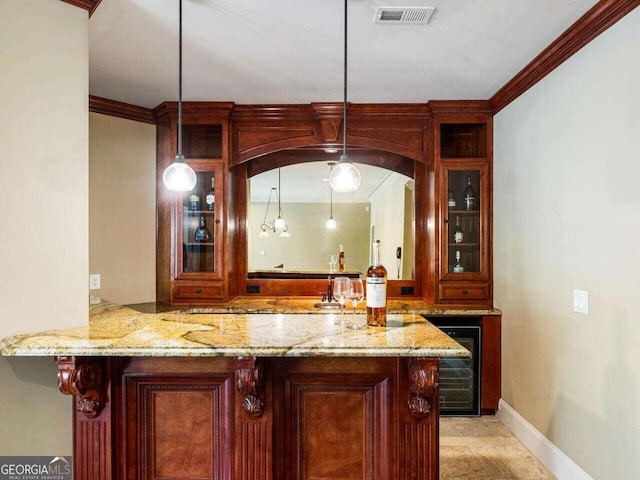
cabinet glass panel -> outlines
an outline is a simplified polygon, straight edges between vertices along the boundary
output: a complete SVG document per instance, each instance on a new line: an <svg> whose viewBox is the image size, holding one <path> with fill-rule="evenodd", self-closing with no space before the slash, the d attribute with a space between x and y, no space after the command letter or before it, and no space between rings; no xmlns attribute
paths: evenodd
<svg viewBox="0 0 640 480"><path fill-rule="evenodd" d="M183 247L182 258L182 272L216 272L215 257L215 234L216 230L215 205L215 174L211 171L197 172L198 181L196 187L190 192L184 195L182 203L182 243Z"/></svg>
<svg viewBox="0 0 640 480"><path fill-rule="evenodd" d="M475 272L481 272L481 244L480 201L481 195L480 170L448 170L448 202L447 223L448 227L447 238L447 258L448 272L454 273Z"/></svg>

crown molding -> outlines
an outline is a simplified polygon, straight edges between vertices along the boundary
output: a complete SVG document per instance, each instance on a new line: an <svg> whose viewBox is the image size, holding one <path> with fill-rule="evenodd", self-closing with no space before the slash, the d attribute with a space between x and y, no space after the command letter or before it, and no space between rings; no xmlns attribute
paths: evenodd
<svg viewBox="0 0 640 480"><path fill-rule="evenodd" d="M156 125L156 121L152 109L104 98L90 95L89 98L89 112L98 113L127 119Z"/></svg>
<svg viewBox="0 0 640 480"><path fill-rule="evenodd" d="M89 18L94 12L102 0L60 0L69 4L85 9L89 12Z"/></svg>
<svg viewBox="0 0 640 480"><path fill-rule="evenodd" d="M640 5L640 0L601 0L585 14L491 97L489 101L494 115L520 96L537 83L575 53L634 9Z"/></svg>

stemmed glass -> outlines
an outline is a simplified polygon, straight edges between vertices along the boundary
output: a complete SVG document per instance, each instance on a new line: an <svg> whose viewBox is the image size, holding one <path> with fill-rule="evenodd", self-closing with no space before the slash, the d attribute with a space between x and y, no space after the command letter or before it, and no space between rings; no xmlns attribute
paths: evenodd
<svg viewBox="0 0 640 480"><path fill-rule="evenodd" d="M361 325L357 322L356 313L356 308L359 303L364 297L364 293L363 284L361 279L351 279L350 285L349 298L353 307L352 320L348 325L349 328L356 329L362 328L365 325Z"/></svg>
<svg viewBox="0 0 640 480"><path fill-rule="evenodd" d="M329 264L330 272L335 272L336 269L337 259L336 255L331 255L329 258Z"/></svg>
<svg viewBox="0 0 640 480"><path fill-rule="evenodd" d="M333 296L340 305L341 311L341 321L343 320L344 308L345 303L350 294L350 285L351 283L349 277L335 277L333 287Z"/></svg>

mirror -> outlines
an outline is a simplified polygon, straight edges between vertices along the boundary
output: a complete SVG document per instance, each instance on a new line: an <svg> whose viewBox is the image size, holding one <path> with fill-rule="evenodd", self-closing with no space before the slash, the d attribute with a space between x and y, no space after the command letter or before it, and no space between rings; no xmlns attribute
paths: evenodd
<svg viewBox="0 0 640 480"><path fill-rule="evenodd" d="M356 163L362 174L362 185L356 192L348 193L331 192L328 179L333 163L324 161L292 164L256 174L248 179L247 233L248 237L248 278L322 278L339 272L332 270L332 255L337 260L342 243L345 255L345 273L353 276L364 275L371 262L371 245L373 240L381 240L381 262L387 270L389 279L414 279L414 183L412 178L390 170L366 164ZM327 228L327 221L331 214L337 223L334 229ZM280 214L285 227L273 225Z"/></svg>

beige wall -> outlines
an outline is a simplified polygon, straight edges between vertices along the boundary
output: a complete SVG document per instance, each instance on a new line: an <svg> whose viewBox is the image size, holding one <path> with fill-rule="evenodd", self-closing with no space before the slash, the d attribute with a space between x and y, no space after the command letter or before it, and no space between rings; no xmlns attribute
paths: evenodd
<svg viewBox="0 0 640 480"><path fill-rule="evenodd" d="M371 240L380 240L380 262L387 270L388 279L410 279L414 276L411 268L404 270L405 265L413 265L413 230L404 226L411 225L413 214L413 195L407 195L407 183L411 179L396 173L391 173L380 188L371 195L371 225L375 231L375 237ZM403 261L398 265L396 254L397 247L402 247ZM406 206L406 200L411 201L410 205Z"/></svg>
<svg viewBox="0 0 640 480"><path fill-rule="evenodd" d="M368 266L369 218L368 204L359 203L353 204L339 203L333 204L333 215L338 223L336 230L328 230L325 225L329 215L329 205L322 203L282 203L283 218L288 222L291 238L280 238L272 233L270 238L258 238L259 228L263 220L267 204L254 202L250 206L249 233L249 270L269 270L283 262L286 270L316 270L329 269L329 255L338 255L340 241L344 244L346 264L346 269L356 269L365 272ZM278 211L271 205L270 215Z"/></svg>
<svg viewBox="0 0 640 480"><path fill-rule="evenodd" d="M89 207L89 234L90 274L101 274L101 289L92 291L94 295L122 304L138 303L155 301L155 251L156 233L155 210L155 126L148 124L99 114L91 113L89 117L89 172L90 184Z"/></svg>
<svg viewBox="0 0 640 480"><path fill-rule="evenodd" d="M0 263L3 273L0 278L0 338L12 334L87 324L88 243L88 121L88 23L86 11L59 1L43 0L0 0L0 90L3 94L0 112L0 143L2 147L0 166L0 189L4 198L0 205L0 245ZM57 391L55 364L50 358L0 358L0 455L71 455L71 400Z"/></svg>
<svg viewBox="0 0 640 480"><path fill-rule="evenodd" d="M640 264L640 192L640 114L640 9L636 9L495 117L494 240L495 304L503 310L503 399L595 479L640 479L640 353L640 297L638 293ZM590 296L589 316L572 313L572 289L588 290Z"/></svg>

